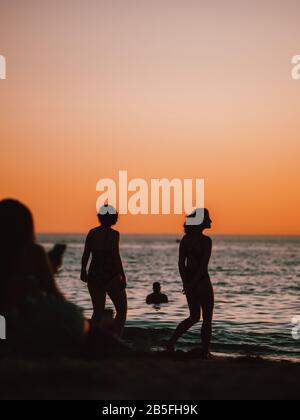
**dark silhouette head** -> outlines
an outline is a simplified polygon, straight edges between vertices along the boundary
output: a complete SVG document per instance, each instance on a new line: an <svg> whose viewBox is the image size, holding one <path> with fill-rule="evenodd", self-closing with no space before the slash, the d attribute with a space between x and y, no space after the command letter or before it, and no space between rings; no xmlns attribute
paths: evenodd
<svg viewBox="0 0 300 420"><path fill-rule="evenodd" d="M28 208L18 201L9 199L0 201L0 289L4 288L4 282L8 282L16 273L18 268L18 264L24 253L27 247L34 243L34 226L32 214Z"/></svg>
<svg viewBox="0 0 300 420"><path fill-rule="evenodd" d="M154 284L153 282L153 289L154 293L160 293L161 291L161 286L159 282L155 282Z"/></svg>
<svg viewBox="0 0 300 420"><path fill-rule="evenodd" d="M114 207L107 204L100 208L98 215L98 218L100 223L102 227L108 228L116 224L119 216L118 213Z"/></svg>
<svg viewBox="0 0 300 420"><path fill-rule="evenodd" d="M199 209L202 213L204 210L204 218L202 223L200 224L188 224L186 221L184 225L184 230L186 234L195 233L201 233L206 229L210 229L211 227L212 222L208 209ZM195 211L188 216L187 215L187 220L189 219L196 218L197 214L197 210L195 210Z"/></svg>

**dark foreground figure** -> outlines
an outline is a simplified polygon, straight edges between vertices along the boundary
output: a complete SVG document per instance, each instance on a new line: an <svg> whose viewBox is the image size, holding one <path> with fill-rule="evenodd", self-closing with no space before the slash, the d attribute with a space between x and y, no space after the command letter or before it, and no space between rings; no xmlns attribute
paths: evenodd
<svg viewBox="0 0 300 420"><path fill-rule="evenodd" d="M2 200L0 204L0 315L6 319L6 340L0 340L0 357L36 357L40 358L67 357L101 358L108 355L125 354L129 352L126 346L110 333L91 327L89 323L84 317L80 308L66 300L56 286L53 272L60 266L63 248L59 247L52 255L51 264L43 248L36 244L33 217L29 209L20 202L13 200Z"/></svg>
<svg viewBox="0 0 300 420"><path fill-rule="evenodd" d="M68 354L78 354L85 335L86 322L79 308L66 300L58 289L55 282L52 268L46 253L42 247L36 244L33 219L30 210L20 202L13 200L2 200L0 204L0 315L4 316L7 324L7 339L0 342L0 357L3 352L10 354L34 354L43 355Z"/></svg>
<svg viewBox="0 0 300 420"><path fill-rule="evenodd" d="M105 206L100 209L98 216L100 226L95 228L90 231L86 239L85 248L82 260L81 281L87 282L93 305L94 312L91 321L94 327L100 327L102 324L107 295L111 298L116 310L116 316L114 324L115 333L121 338L126 320L127 312L126 278L123 267L119 249L120 233L112 228L118 221L118 214L115 209L110 206ZM90 256L92 256L91 262L88 271L87 268Z"/></svg>
<svg viewBox="0 0 300 420"><path fill-rule="evenodd" d="M202 225L192 225L188 224L188 219L196 218L196 212L189 216L184 226L185 234L180 244L179 259L179 269L183 284L184 290L189 308L190 315L187 319L180 323L168 344L168 350L173 352L178 339L194 325L200 321L202 312L203 322L201 333L202 343L202 354L203 358L209 357L209 353L212 331L212 324L214 305L214 293L208 270L208 265L210 260L212 249L212 240L203 234L203 230L211 228L211 221L208 210L204 209L204 219Z"/></svg>

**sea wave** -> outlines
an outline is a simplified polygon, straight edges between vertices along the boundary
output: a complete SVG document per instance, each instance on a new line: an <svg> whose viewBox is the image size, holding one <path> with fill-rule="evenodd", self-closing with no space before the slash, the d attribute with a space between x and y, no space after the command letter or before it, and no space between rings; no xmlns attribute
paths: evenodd
<svg viewBox="0 0 300 420"><path fill-rule="evenodd" d="M285 335L281 333L276 333L268 338L259 333L242 334L239 332L219 332L213 336L212 349L213 352L231 355L233 354L247 356L259 356L269 358L281 358L300 362L300 347L297 342L291 343L291 341L287 340ZM170 328L152 328L126 327L124 337L125 341L135 349L147 351L151 350L156 351L160 351L165 349L166 343L171 336L174 330ZM178 343L177 348L183 351L187 351L200 346L200 334L195 332L188 332Z"/></svg>

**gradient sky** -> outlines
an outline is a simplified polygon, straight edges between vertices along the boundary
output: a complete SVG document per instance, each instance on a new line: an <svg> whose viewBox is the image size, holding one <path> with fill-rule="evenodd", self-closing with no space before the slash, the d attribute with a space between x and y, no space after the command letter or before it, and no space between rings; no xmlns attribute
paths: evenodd
<svg viewBox="0 0 300 420"><path fill-rule="evenodd" d="M291 79L291 57L300 53L300 2L295 0L223 0L206 2L198 0L48 0L0 0L0 53L7 58L7 81L0 81L0 133L1 138L0 197L16 197L27 203L34 212L37 230L45 232L78 232L86 230L95 224L96 182L103 177L116 178L119 170L128 170L130 177L155 178L204 178L206 183L206 206L212 210L214 233L247 234L300 234L299 162L300 152L300 83ZM122 216L119 227L122 232L180 232L183 218L179 216Z"/></svg>

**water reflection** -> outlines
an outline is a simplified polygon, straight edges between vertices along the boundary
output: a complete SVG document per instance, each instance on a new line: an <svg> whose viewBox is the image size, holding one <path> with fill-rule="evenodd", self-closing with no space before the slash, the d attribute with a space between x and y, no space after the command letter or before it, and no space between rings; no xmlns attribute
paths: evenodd
<svg viewBox="0 0 300 420"><path fill-rule="evenodd" d="M223 237L215 239L210 271L216 292L214 345L223 349L227 346L246 345L267 349L271 352L299 355L300 342L293 340L291 335L292 327L291 321L293 317L300 314L300 277L300 242L299 238L248 238ZM176 324L187 316L186 298L182 293L182 287L177 268L178 245L174 236L124 236L122 246L122 255L128 279L128 295L129 301L128 324L131 328L160 329L164 331L175 328ZM68 243L64 267L58 278L59 285L69 299L83 307L87 316L91 315L92 308L86 285L79 281L81 256L84 238L80 235L60 236L49 235L40 238L48 249L55 243L64 241ZM169 298L169 305L147 306L144 298L152 287L153 282L158 280ZM195 326L192 332L198 335L199 327ZM192 336L187 335L186 343Z"/></svg>

